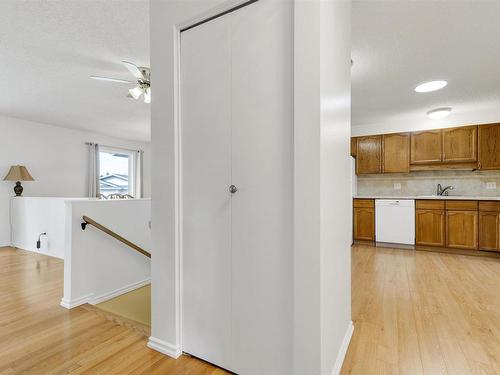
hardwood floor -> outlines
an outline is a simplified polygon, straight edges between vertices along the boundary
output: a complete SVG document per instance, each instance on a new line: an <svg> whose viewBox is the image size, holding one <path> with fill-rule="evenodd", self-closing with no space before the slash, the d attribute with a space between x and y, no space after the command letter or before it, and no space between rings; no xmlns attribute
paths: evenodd
<svg viewBox="0 0 500 375"><path fill-rule="evenodd" d="M0 248L0 375L33 374L39 375L52 374L133 374L220 375L226 372L202 361L184 355L176 361L146 347L147 337L140 329L133 329L131 325L120 323L109 315L92 308L80 307L68 310L59 306L63 288L63 262L57 259L9 248Z"/></svg>
<svg viewBox="0 0 500 375"><path fill-rule="evenodd" d="M372 247L365 245L356 245L353 249L352 267L353 275L352 310L355 330L341 374L500 374L500 260L494 259ZM146 347L147 334L94 308L83 307L67 310L59 306L62 290L63 261L10 248L0 248L0 375L13 374L133 374L220 375L226 372L202 361L186 356L175 361Z"/></svg>
<svg viewBox="0 0 500 375"><path fill-rule="evenodd" d="M352 250L352 313L355 330L342 370L343 374L500 374L500 260L459 255L379 248L363 245L355 245Z"/></svg>

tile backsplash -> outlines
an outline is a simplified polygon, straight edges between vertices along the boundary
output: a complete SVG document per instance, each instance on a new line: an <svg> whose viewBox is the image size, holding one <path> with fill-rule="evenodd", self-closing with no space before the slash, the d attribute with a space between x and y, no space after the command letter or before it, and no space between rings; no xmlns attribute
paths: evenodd
<svg viewBox="0 0 500 375"><path fill-rule="evenodd" d="M362 196L372 195L381 196L402 196L431 195L436 194L436 188L438 183L444 187L450 185L454 186L454 190L450 191L449 195L470 196L500 196L500 171L451 171L428 171L416 172L405 174L395 174L365 175L357 177L357 195Z"/></svg>

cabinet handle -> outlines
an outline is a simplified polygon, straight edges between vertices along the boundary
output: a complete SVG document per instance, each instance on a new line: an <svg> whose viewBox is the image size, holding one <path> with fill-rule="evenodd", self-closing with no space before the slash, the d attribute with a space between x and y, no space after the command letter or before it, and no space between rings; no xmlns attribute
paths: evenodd
<svg viewBox="0 0 500 375"><path fill-rule="evenodd" d="M482 165L481 162L478 162L478 169L482 169Z"/></svg>

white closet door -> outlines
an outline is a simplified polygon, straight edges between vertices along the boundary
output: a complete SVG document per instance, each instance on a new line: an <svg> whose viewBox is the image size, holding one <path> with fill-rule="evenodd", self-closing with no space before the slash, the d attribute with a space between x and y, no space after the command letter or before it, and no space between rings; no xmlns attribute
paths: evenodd
<svg viewBox="0 0 500 375"><path fill-rule="evenodd" d="M291 2L285 1L263 0L246 7L244 11L234 13L232 25L232 182L239 190L232 198L232 331L235 363L239 374L291 374L292 327L293 239L292 224L292 197L293 97L293 38L292 11Z"/></svg>
<svg viewBox="0 0 500 375"><path fill-rule="evenodd" d="M291 373L293 260L292 205L293 90L292 9L290 1L274 0L262 0L182 33L181 46L182 137L183 281L183 350L242 375L283 375ZM231 195L228 190L232 183L239 191Z"/></svg>
<svg viewBox="0 0 500 375"><path fill-rule="evenodd" d="M184 351L225 368L230 368L231 337L230 333L231 309L231 217L231 199L228 188L231 183L230 133L231 94L230 37L230 24L220 18L181 33L181 148L181 169L182 239L183 347Z"/></svg>

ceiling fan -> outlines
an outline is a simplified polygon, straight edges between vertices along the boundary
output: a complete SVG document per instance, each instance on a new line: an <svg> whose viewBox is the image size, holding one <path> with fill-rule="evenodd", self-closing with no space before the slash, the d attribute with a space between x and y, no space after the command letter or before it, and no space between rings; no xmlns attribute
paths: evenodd
<svg viewBox="0 0 500 375"><path fill-rule="evenodd" d="M126 61L121 61L126 67L134 76L136 78L136 82L132 81L99 76L91 75L90 78L98 80L120 83L133 84L137 85L133 88L128 90L128 95L126 96L138 100L143 96L144 103L150 103L151 101L150 73L150 68L144 67L140 67L130 62Z"/></svg>

